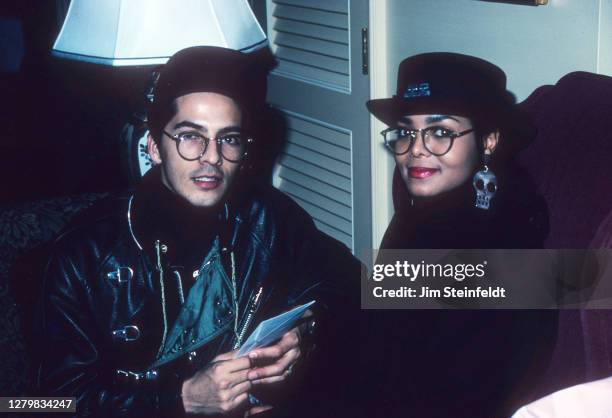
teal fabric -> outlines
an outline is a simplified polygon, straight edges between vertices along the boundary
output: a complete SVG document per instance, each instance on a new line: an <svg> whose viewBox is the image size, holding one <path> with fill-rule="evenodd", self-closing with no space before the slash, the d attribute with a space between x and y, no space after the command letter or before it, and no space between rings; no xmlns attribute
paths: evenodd
<svg viewBox="0 0 612 418"><path fill-rule="evenodd" d="M176 321L169 332L161 354L150 368L156 368L204 345L226 331L231 331L234 325L234 317L236 313L233 308L232 287L231 279L227 275L222 265L219 244L219 237L214 240L212 248L205 258L200 268L196 281L191 288Z"/></svg>

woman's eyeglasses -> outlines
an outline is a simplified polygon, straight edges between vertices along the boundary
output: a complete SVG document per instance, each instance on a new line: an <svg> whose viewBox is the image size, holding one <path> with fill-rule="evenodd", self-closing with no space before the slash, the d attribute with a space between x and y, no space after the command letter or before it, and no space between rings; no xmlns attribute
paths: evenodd
<svg viewBox="0 0 612 418"><path fill-rule="evenodd" d="M380 132L384 139L385 145L390 151L396 155L403 155L410 151L410 150L420 134L425 149L430 153L436 156L441 156L449 152L455 139L474 131L474 129L470 129L459 132L455 132L445 128L437 126L432 126L421 129L399 128L390 128Z"/></svg>

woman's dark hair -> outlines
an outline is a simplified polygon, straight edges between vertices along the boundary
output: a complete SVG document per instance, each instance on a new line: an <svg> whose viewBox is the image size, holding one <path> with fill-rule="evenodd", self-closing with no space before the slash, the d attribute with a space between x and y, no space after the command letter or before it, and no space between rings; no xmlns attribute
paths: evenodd
<svg viewBox="0 0 612 418"><path fill-rule="evenodd" d="M477 171L481 169L484 162L484 146L486 137L490 134L497 131L499 132L499 140L496 149L491 158L488 164L489 168L494 172L498 179L500 190L513 195L520 193L524 196L528 195L533 196L537 195L535 184L529 174L515 158L516 154L516 150L507 141L515 139L505 135L507 131L502 124L479 118L472 118L471 120L475 136L481 164L477 167Z"/></svg>
<svg viewBox="0 0 612 418"><path fill-rule="evenodd" d="M474 135L476 139L477 150L479 154L479 161L484 164L484 151L485 139L492 133L499 132L499 141L490 163L491 168L501 168L506 166L511 158L511 156L506 152L507 144L504 143L505 139L505 129L496 122L477 117L470 118L474 131Z"/></svg>

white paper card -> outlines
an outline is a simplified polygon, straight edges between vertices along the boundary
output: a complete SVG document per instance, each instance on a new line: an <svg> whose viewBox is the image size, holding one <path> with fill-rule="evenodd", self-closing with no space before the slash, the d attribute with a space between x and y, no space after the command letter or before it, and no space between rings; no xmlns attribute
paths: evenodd
<svg viewBox="0 0 612 418"><path fill-rule="evenodd" d="M254 349L266 346L281 338L287 332L292 329L297 321L311 305L315 303L314 300L305 304L296 307L288 311L266 320L262 321L246 340L237 353L236 357L244 356Z"/></svg>

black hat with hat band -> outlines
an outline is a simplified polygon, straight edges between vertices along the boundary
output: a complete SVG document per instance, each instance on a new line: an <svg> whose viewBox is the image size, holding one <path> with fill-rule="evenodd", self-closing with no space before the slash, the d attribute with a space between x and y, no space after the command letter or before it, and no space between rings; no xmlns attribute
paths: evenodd
<svg viewBox="0 0 612 418"><path fill-rule="evenodd" d="M487 125L499 128L505 138L511 137L512 147L515 151L525 146L533 137L535 129L529 117L516 106L514 97L506 88L506 75L500 68L489 62L475 57L453 53L426 53L404 59L399 65L396 94L392 98L369 100L366 107L378 119L390 126L395 126L402 116L422 114L442 114L468 117L486 121Z"/></svg>

